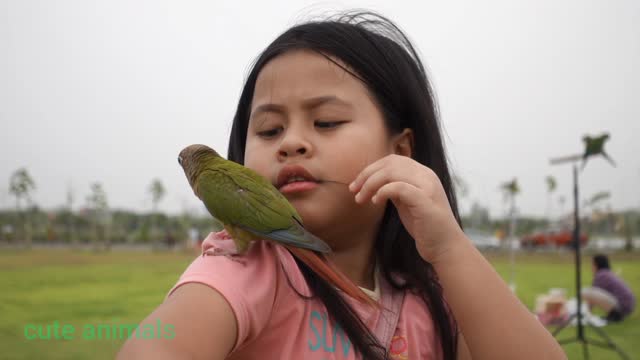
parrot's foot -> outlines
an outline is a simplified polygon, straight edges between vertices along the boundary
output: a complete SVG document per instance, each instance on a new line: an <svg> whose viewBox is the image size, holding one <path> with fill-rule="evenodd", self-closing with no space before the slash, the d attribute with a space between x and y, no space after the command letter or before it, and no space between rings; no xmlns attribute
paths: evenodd
<svg viewBox="0 0 640 360"><path fill-rule="evenodd" d="M235 250L227 249L220 247L211 247L203 252L203 257L204 255L215 256L229 256L238 255L238 252Z"/></svg>
<svg viewBox="0 0 640 360"><path fill-rule="evenodd" d="M244 266L246 266L247 262L248 261L244 258L238 255L224 255L224 256L233 261L239 263Z"/></svg>
<svg viewBox="0 0 640 360"><path fill-rule="evenodd" d="M228 240L232 239L232 238L225 229L221 230L221 231L214 233L214 237L219 240Z"/></svg>
<svg viewBox="0 0 640 360"><path fill-rule="evenodd" d="M224 256L233 261L241 264L246 266L246 259L242 258L237 251L221 248L214 247L207 250L203 252L202 256L208 255L209 256Z"/></svg>

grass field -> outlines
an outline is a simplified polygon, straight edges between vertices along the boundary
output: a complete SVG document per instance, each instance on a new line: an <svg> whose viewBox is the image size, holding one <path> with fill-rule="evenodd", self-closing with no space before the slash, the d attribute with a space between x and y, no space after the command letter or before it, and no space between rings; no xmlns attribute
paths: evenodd
<svg viewBox="0 0 640 360"><path fill-rule="evenodd" d="M23 252L14 250L0 252L0 317L0 359L112 359L125 340L117 339L84 339L87 330L102 327L116 327L123 324L136 324L158 305L195 255L183 253L154 253L132 252L93 253L65 250L36 250ZM516 258L515 276L518 295L528 307L532 309L536 294L545 292L552 287L564 287L573 297L574 279L573 262L571 254L518 254ZM640 314L637 310L630 318L621 323L605 327L606 332L634 359L640 359ZM612 255L613 266L633 288L636 294L640 294L640 254ZM25 338L25 326L32 325L36 329L40 326L53 328L57 321L60 336L66 324L69 339L31 340ZM509 275L509 260L504 254L486 254L503 278ZM617 359L616 354L590 346L591 359ZM565 347L570 359L581 359L581 350L578 345L569 345ZM583 283L590 283L591 273L589 266L585 263ZM574 327L563 330L561 338L574 337L576 332ZM71 327L76 331L72 334L68 333Z"/></svg>

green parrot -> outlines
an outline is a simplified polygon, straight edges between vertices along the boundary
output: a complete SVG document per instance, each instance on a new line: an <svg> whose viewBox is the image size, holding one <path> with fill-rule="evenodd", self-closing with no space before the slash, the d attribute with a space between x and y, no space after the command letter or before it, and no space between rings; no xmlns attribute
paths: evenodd
<svg viewBox="0 0 640 360"><path fill-rule="evenodd" d="M591 156L598 155L602 155L615 167L615 163L604 150L604 144L609 138L609 133L605 133L601 135L596 137L591 137L587 135L583 136L583 141L585 144L585 151L582 157L583 161L582 165L582 169L585 167L587 158Z"/></svg>
<svg viewBox="0 0 640 360"><path fill-rule="evenodd" d="M257 238L267 238L281 243L324 253L331 252L330 247L323 241L306 230L302 225L302 220L296 210L278 190L269 181L252 170L234 162L225 159L212 149L204 145L192 145L181 151L178 158L179 163L183 168L194 193L202 200L210 214L224 225L225 229L233 239L239 253L245 253L250 243Z"/></svg>
<svg viewBox="0 0 640 360"><path fill-rule="evenodd" d="M217 252L213 255L241 255L247 252L251 243L256 240L266 239L284 246L296 257L302 261L320 276L349 295L361 301L371 303L371 299L351 281L333 268L322 254L331 252L331 248L322 240L305 229L301 217L280 191L274 187L272 183L254 171L237 163L224 159L214 150L204 145L196 144L185 147L179 154L178 161L184 171L189 183L195 194L205 205L210 214L222 224L236 246L236 252Z"/></svg>

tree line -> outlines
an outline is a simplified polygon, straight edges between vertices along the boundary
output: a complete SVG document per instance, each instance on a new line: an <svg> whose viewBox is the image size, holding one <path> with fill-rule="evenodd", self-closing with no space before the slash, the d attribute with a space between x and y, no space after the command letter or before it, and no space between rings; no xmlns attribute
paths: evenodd
<svg viewBox="0 0 640 360"><path fill-rule="evenodd" d="M208 216L198 216L188 212L177 215L169 215L159 211L159 205L166 194L166 190L160 179L153 179L147 190L151 198L152 207L150 212L144 213L110 208L106 191L100 182L95 182L90 185L88 194L79 210L74 210L76 199L72 189L68 190L65 205L52 210L45 210L39 207L31 197L36 188L36 183L25 168L19 168L11 175L9 183L9 192L15 199L15 208L0 210L0 242L16 244L30 247L34 241L40 243L60 243L76 246L87 244L92 245L97 249L108 249L114 244L150 244L155 245L165 243L170 246L185 244L188 238L196 236L202 238L211 231L220 229L220 225Z"/></svg>
<svg viewBox="0 0 640 360"><path fill-rule="evenodd" d="M89 191L80 210L74 211L74 205L77 200L69 188L65 205L52 210L44 210L34 202L31 195L36 188L36 183L24 167L13 172L9 182L9 192L15 199L15 208L0 210L0 242L19 244L30 247L32 242L45 243L61 243L73 246L88 244L101 249L108 249L114 244L186 244L188 238L197 237L201 239L210 232L222 228L208 215L197 215L187 212L175 215L169 215L159 210L159 205L166 194L166 190L160 179L156 178L151 181L147 189L150 196L152 206L149 212L144 213L110 208L106 191L100 182L90 184ZM470 208L463 212L462 222L465 229L472 228L492 233L501 232L509 236L519 237L547 227L554 223L571 220L570 211L564 217L552 218L548 215L543 217L533 217L520 214L517 207L516 198L521 191L517 178L501 183L497 190L502 193L506 208L505 215L491 218L488 209L475 201ZM615 235L625 237L640 235L640 211L613 212L608 205L603 207L610 194L606 191L601 191L582 201L583 230L591 235ZM548 176L544 179L547 185L547 213L553 201L552 195L558 185L554 177ZM469 186L460 177L454 177L454 184L459 197L463 199L469 197ZM564 197L560 196L557 201L561 206L564 202Z"/></svg>

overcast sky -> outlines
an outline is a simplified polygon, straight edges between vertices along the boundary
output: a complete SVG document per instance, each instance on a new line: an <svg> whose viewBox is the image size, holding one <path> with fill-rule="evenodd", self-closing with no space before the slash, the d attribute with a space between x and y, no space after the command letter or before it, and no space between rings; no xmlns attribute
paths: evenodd
<svg viewBox="0 0 640 360"><path fill-rule="evenodd" d="M33 200L47 209L64 204L69 185L75 191L76 207L84 205L90 182L101 181L112 208L148 210L151 206L147 188L153 178L160 178L168 191L159 208L172 212L203 208L191 192L176 159L179 150L191 143L206 143L226 154L231 120L248 66L263 48L288 26L324 11L363 7L381 12L402 26L417 47L429 71L439 100L449 153L454 170L469 183L470 193L462 204L466 209L473 200L490 207L492 216L502 216L504 208L498 186L516 176L523 191L516 201L523 214L544 215L546 207L545 175L555 175L559 185L555 197L565 195L570 206L571 167L549 165L549 158L583 152L582 135L610 131L611 137L605 148L619 165L612 169L604 159L593 159L581 175L583 199L603 190L611 191L610 205L615 209L640 208L640 101L640 2L636 0L596 1L469 1L463 2L423 1L306 2L298 1L104 1L0 0L0 208L15 206L8 192L9 177L18 167L26 167L38 185Z"/></svg>

